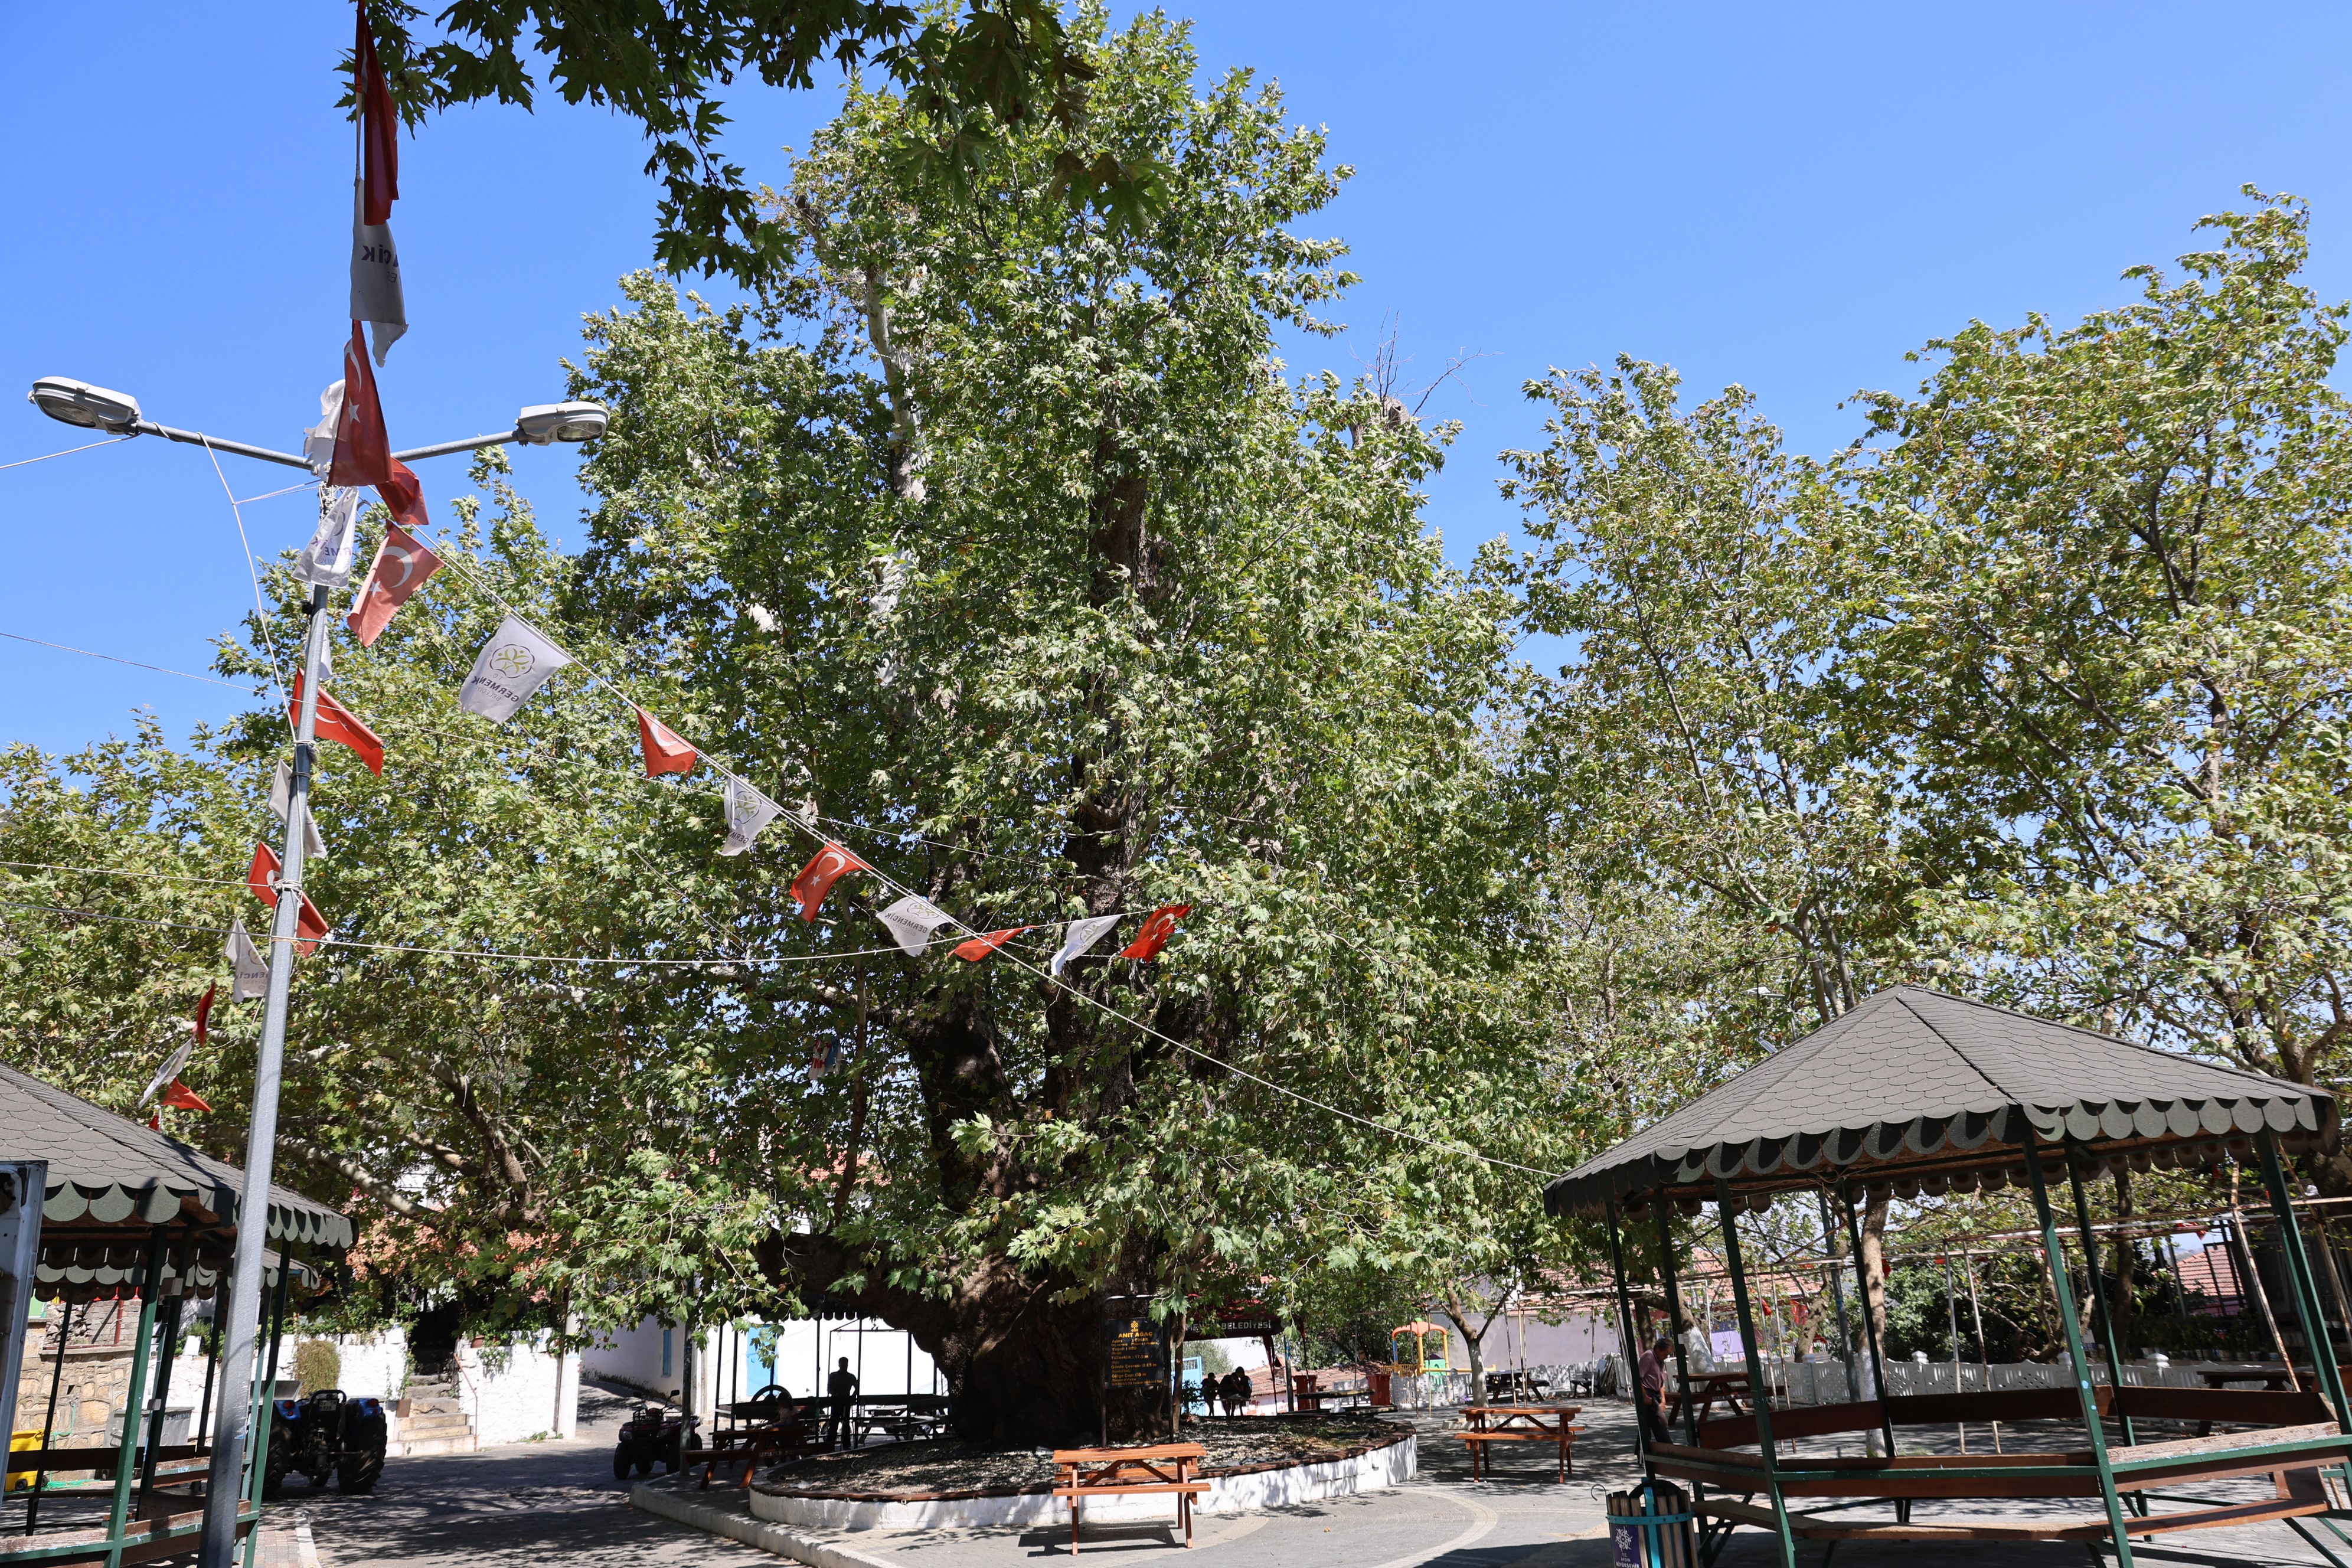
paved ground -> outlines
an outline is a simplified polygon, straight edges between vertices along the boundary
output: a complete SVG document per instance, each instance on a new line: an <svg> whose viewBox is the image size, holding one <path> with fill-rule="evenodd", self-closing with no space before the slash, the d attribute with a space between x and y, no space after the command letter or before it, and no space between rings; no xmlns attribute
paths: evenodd
<svg viewBox="0 0 2352 1568"><path fill-rule="evenodd" d="M1255 1515L1200 1519L1194 1552L1185 1557L1164 1526L1091 1526L1086 1533L1086 1559L1139 1568L1175 1550L1186 1568L1606 1568L1611 1560L1599 1493L1633 1477L1628 1409L1604 1400L1587 1405L1576 1477L1561 1486L1532 1452L1503 1458L1496 1479L1472 1484L1461 1446L1444 1436L1444 1414L1423 1414L1422 1477L1409 1487ZM559 1563L590 1568L653 1563L775 1566L778 1557L632 1510L610 1473L610 1447L624 1405L592 1390L583 1394L580 1439L508 1447L472 1456L394 1460L373 1497L350 1499L294 1485L273 1514L280 1530L306 1515L322 1568L513 1568ZM841 1533L835 1540L902 1568L1013 1568L1066 1553L1066 1529ZM2264 1525L2134 1546L2138 1561L2153 1565L2321 1564L2325 1560L2280 1525ZM2087 1563L2084 1548L2054 1545L1863 1547L1840 1547L1836 1568L2035 1568ZM1763 1533L1742 1531L1725 1550L1719 1568L1766 1568L1777 1559ZM1801 1547L1800 1562L1820 1563L1821 1547Z"/></svg>

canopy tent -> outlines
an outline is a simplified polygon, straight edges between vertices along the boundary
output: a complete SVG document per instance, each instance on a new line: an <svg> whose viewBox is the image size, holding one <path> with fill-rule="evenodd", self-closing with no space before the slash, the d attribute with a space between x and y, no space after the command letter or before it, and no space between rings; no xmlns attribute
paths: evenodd
<svg viewBox="0 0 2352 1568"><path fill-rule="evenodd" d="M1748 1415L1703 1423L1687 1399L1682 1443L1643 1427L1644 1469L1688 1484L1709 1562L1738 1523L1772 1531L1783 1563L1794 1568L1797 1541L2064 1540L2101 1542L2130 1568L2133 1537L2273 1519L2303 1531L2307 1518L2337 1513L2318 1479L2352 1460L2352 1420L2314 1278L2292 1215L2283 1152L2334 1146L2338 1110L2328 1092L1913 986L1890 988L1546 1186L1549 1213L1606 1218L1623 1344L1638 1342L1621 1218L1651 1211L1662 1291L1675 1316L1676 1368L1687 1389L1672 1215L1714 1205L1755 1405ZM1862 1295L1869 1396L1842 1405L1774 1408L1761 1361L1735 1215L1795 1192L1816 1194L1825 1226L1842 1208L1852 1258L1862 1253L1856 1199L2011 1185L2030 1190L2054 1304L2075 1373L2073 1390L1885 1396L1884 1324L1867 1289ZM2295 1317L2313 1350L2318 1394L2126 1387L2083 1183L2104 1169L2207 1164L2228 1154L2258 1165L2278 1220ZM2062 1418L2079 1406L2086 1449L2000 1456L1896 1455L1898 1425ZM1915 1499L2097 1498L2105 1517L1914 1521ZM2151 1513L2158 1489L2267 1471L2276 1482L2276 1500L2200 1506L2183 1512ZM2109 1361L2103 1375L2090 1354L2050 1195L2053 1181L2072 1188L2091 1310ZM1790 1438L1867 1433L1879 1441L1873 1457L1800 1458L1780 1447ZM2196 1422L2200 1436L2145 1444L2139 1423ZM1895 1521L1838 1520L1839 1511L1892 1500ZM2216 1423L2260 1427L2209 1436Z"/></svg>
<svg viewBox="0 0 2352 1568"><path fill-rule="evenodd" d="M0 1149L11 1159L46 1160L48 1166L37 1294L44 1299L93 1300L133 1289L155 1226L169 1227L162 1275L167 1292L208 1295L225 1267L241 1208L241 1172L175 1139L5 1066L0 1068ZM299 1245L340 1253L352 1244L353 1228L345 1215L284 1187L271 1186L267 1235L280 1251Z"/></svg>
<svg viewBox="0 0 2352 1568"><path fill-rule="evenodd" d="M2026 1133L2053 1149L2073 1140L2094 1176L2113 1165L2206 1164L2227 1150L2251 1159L2256 1135L2270 1131L2287 1152L2333 1142L2337 1116L2326 1091L2197 1059L1906 984L1874 994L1856 1007L1546 1186L1550 1213L1599 1218L1612 1201L1636 1212L1660 1194L1687 1211L1716 1198L1718 1176L1749 1206L1762 1206L1774 1194L1835 1184L1904 1196L2022 1183Z"/></svg>

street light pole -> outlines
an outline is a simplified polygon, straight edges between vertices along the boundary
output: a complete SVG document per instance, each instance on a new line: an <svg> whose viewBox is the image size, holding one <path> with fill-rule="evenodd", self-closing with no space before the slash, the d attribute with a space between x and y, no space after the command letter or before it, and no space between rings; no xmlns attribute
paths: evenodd
<svg viewBox="0 0 2352 1568"><path fill-rule="evenodd" d="M207 1471L199 1568L233 1568L245 1463L252 1435L252 1385L286 1027L302 895L308 800L314 763L316 722L329 627L326 586L313 584L309 600L292 775L257 1064L235 1247L215 1432L217 1436ZM292 1261L281 1247L281 1271Z"/></svg>
<svg viewBox="0 0 2352 1568"><path fill-rule="evenodd" d="M314 583L307 605L293 766L244 1174L221 1362L199 1557L200 1568L233 1568L246 1464L266 1465L267 1455L247 1455L252 1442L252 1389L286 1026L302 897L308 802L314 765L316 726L330 626L327 586ZM36 380L28 397L46 415L68 424L130 436L143 434L317 472L307 458L166 426L146 419L136 397L64 376ZM523 407L509 432L463 438L393 454L394 461L409 461L509 443L541 446L592 440L605 435L609 414L601 405L578 401ZM281 1247L281 1271L292 1263Z"/></svg>

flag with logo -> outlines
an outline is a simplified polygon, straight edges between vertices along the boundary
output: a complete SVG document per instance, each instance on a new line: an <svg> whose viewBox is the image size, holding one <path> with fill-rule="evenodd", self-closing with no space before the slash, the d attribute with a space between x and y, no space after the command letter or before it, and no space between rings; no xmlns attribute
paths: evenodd
<svg viewBox="0 0 2352 1568"><path fill-rule="evenodd" d="M891 932L898 946L911 956L920 956L927 951L931 933L940 926L952 923L952 917L925 898L911 894L900 899L878 912L877 918Z"/></svg>
<svg viewBox="0 0 2352 1568"><path fill-rule="evenodd" d="M268 982L268 969L239 917L234 920L226 943L226 958L233 971L231 1001L256 999L265 996Z"/></svg>
<svg viewBox="0 0 2352 1568"><path fill-rule="evenodd" d="M1148 918L1135 941L1118 953L1117 957L1149 962L1158 955L1175 931L1177 921L1191 912L1189 902L1159 906Z"/></svg>
<svg viewBox="0 0 2352 1568"><path fill-rule="evenodd" d="M558 670L572 662L570 656L519 618L509 614L490 640L481 648L461 692L460 704L465 710L501 722L509 719L533 692Z"/></svg>
<svg viewBox="0 0 2352 1568"><path fill-rule="evenodd" d="M871 871L871 868L838 843L828 842L814 855L790 886L791 894L800 906L802 920L812 921L832 888L843 876L856 870Z"/></svg>
<svg viewBox="0 0 2352 1568"><path fill-rule="evenodd" d="M339 590L350 582L360 496L357 489L321 487L320 518L312 538L299 557L295 568L296 576L315 584Z"/></svg>
<svg viewBox="0 0 2352 1568"><path fill-rule="evenodd" d="M282 760L278 765L273 777L269 804L272 811L283 822L287 820L291 807L291 767ZM306 858L323 858L326 852L322 838L306 803L302 814L302 833Z"/></svg>
<svg viewBox="0 0 2352 1568"><path fill-rule="evenodd" d="M1068 963L1083 955L1117 924L1120 915L1114 913L1071 921L1068 925L1064 942L1051 962L1048 972L1057 976Z"/></svg>
<svg viewBox="0 0 2352 1568"><path fill-rule="evenodd" d="M963 942L953 949L954 956L966 962L977 962L998 950L1012 939L1036 928L1028 925L990 931Z"/></svg>
<svg viewBox="0 0 2352 1568"><path fill-rule="evenodd" d="M375 363L382 366L392 344L407 330L396 249L388 225L392 204L397 199L398 121L376 53L363 2L359 7L353 64L355 98L360 117L360 165L355 174L353 242L350 275L350 318L373 327Z"/></svg>
<svg viewBox="0 0 2352 1568"><path fill-rule="evenodd" d="M647 777L667 773L691 772L698 761L698 754L692 746L659 721L641 709L636 709L642 750Z"/></svg>
<svg viewBox="0 0 2352 1568"><path fill-rule="evenodd" d="M395 521L388 524L370 572L347 623L362 646L372 646L397 610L443 564L438 557Z"/></svg>
<svg viewBox="0 0 2352 1568"><path fill-rule="evenodd" d="M726 838L717 852L722 856L740 856L751 847L763 829L780 814L781 808L745 779L730 776L723 797L727 829Z"/></svg>

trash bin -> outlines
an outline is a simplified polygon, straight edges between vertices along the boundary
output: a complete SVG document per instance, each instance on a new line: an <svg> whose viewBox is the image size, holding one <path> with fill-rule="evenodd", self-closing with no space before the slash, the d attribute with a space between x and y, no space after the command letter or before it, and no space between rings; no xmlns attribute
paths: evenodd
<svg viewBox="0 0 2352 1568"><path fill-rule="evenodd" d="M1631 1491L1607 1493L1606 1503L1615 1568L1693 1568L1696 1561L1692 1513L1687 1495L1670 1484L1650 1479Z"/></svg>

